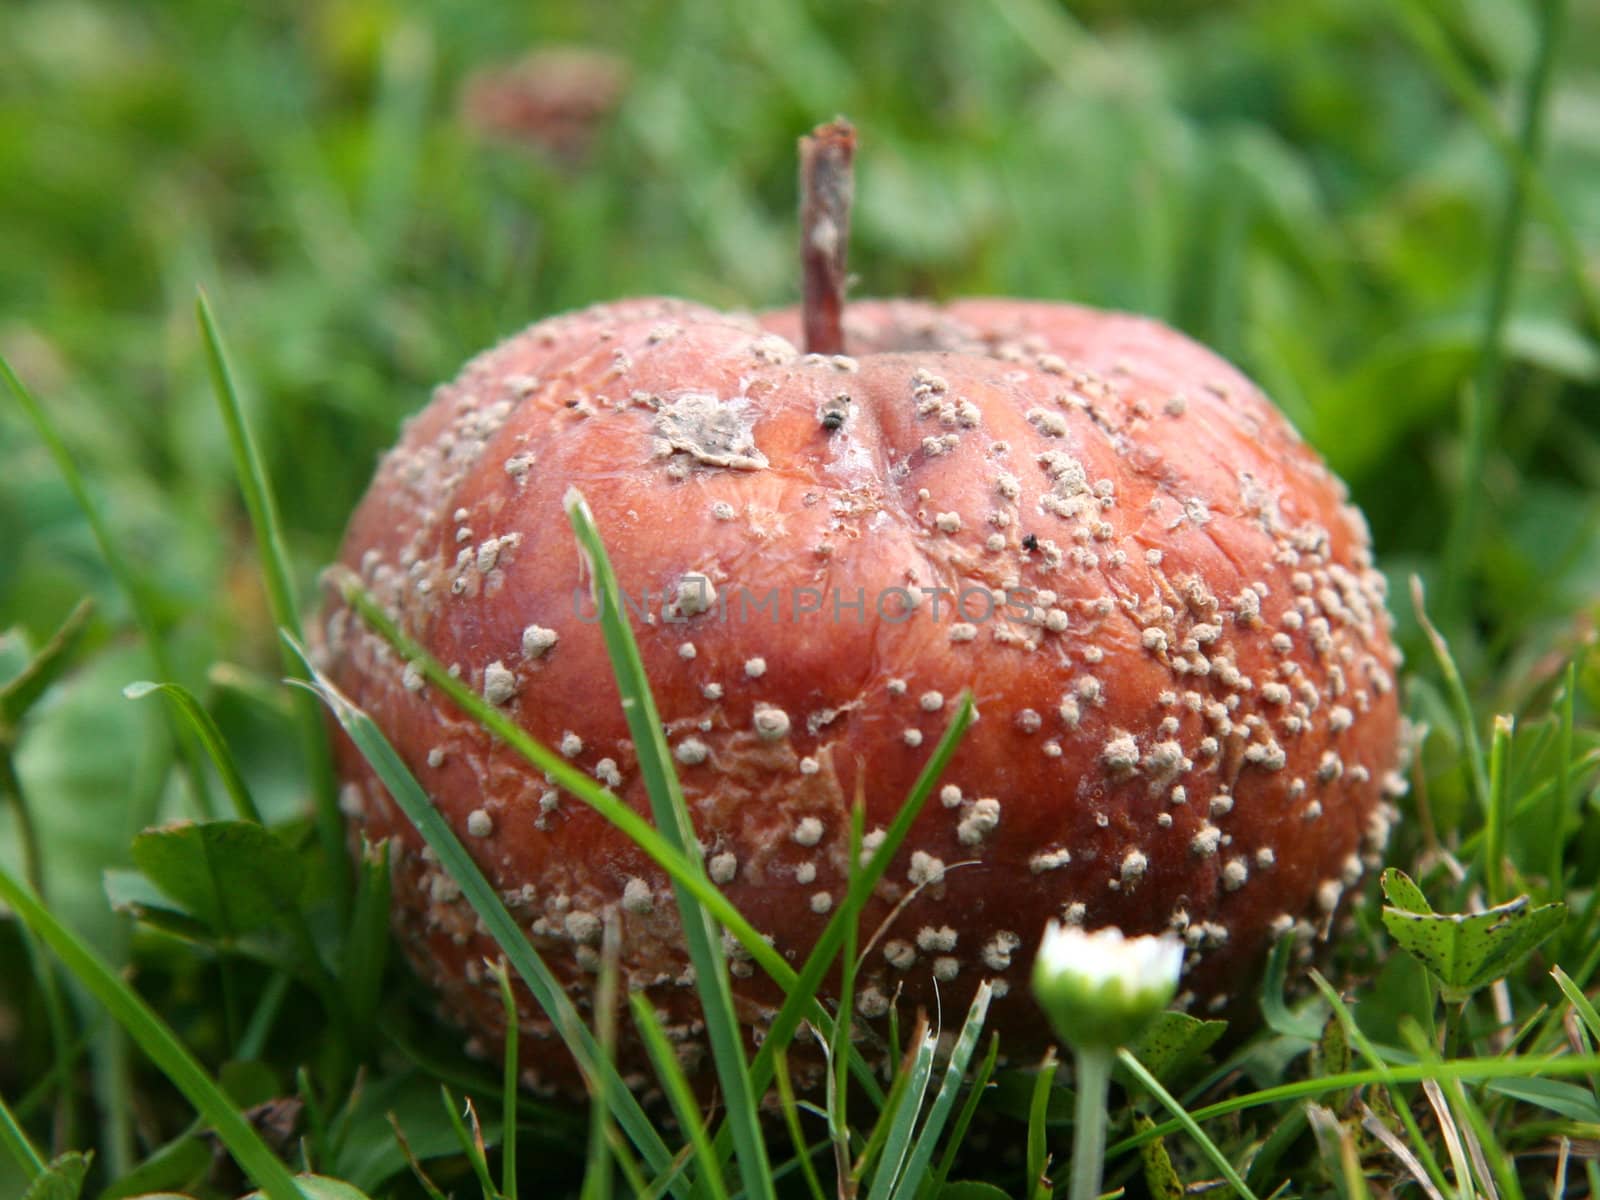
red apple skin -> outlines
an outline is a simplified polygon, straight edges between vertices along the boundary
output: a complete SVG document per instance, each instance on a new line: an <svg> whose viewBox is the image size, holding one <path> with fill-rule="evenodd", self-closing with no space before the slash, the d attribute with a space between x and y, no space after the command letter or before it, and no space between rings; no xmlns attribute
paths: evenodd
<svg viewBox="0 0 1600 1200"><path fill-rule="evenodd" d="M1152 320L1065 305L998 300L854 303L845 314L850 359L799 355L794 311L750 319L671 299L620 302L542 321L475 359L406 428L353 517L341 558L409 632L527 730L648 814L647 798L562 501L569 486L583 491L628 595L649 589L654 622L633 625L712 875L742 912L798 967L845 889L849 806L860 789L869 833L888 826L967 688L980 713L937 792L865 911L858 1010L962 1013L981 979L1000 984L990 1023L1012 1057L1035 1052L1047 1035L1026 987L1033 950L1049 917L1186 937L1185 1001L1202 1014L1246 997L1272 939L1291 929L1308 949L1386 842L1401 746L1390 623L1364 524L1339 483L1249 380L1203 347ZM647 991L691 1067L705 1045L668 881L630 841L480 730L416 677L334 597L324 614L322 657L334 682L379 722L583 1011L590 1010L603 923L617 921L626 986ZM394 923L413 963L486 1053L504 1036L500 1002L480 963L499 952L354 748L341 738L336 754L353 835L395 841ZM1032 589L1030 621L1008 607L961 627L947 597L906 614L886 588ZM524 995L521 1021L531 1084L570 1090L577 1080L546 1019ZM734 956L740 1017L756 1035L782 999L775 985ZM693 572L709 577L727 607L666 621L661 600ZM824 594L824 611L793 616L788 603L807 588ZM726 420L721 443L694 419L698 402ZM540 654L524 654L524 630L536 626L557 636ZM780 618L738 607L775 590Z"/></svg>

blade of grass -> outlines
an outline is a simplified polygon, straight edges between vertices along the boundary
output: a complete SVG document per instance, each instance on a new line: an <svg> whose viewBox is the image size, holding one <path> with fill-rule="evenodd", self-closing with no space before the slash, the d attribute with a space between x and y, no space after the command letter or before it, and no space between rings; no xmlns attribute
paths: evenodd
<svg viewBox="0 0 1600 1200"><path fill-rule="evenodd" d="M1566 215L1550 191L1538 164L1529 158L1524 146L1506 129L1496 105L1479 87L1475 70L1464 59L1441 28L1426 0L1405 0L1384 9L1398 17L1402 27L1434 73L1520 180L1559 249L1560 256L1590 332L1600 332L1600 296L1588 278L1587 257Z"/></svg>
<svg viewBox="0 0 1600 1200"><path fill-rule="evenodd" d="M234 1057L244 1062L260 1058L293 980L287 972L275 972L261 988L255 1007L234 1049Z"/></svg>
<svg viewBox="0 0 1600 1200"><path fill-rule="evenodd" d="M382 984L390 947L389 919L391 896L391 864L390 843L386 840L375 845L363 843L351 916L339 957L339 983L353 1031L364 1045L370 1043L382 997Z"/></svg>
<svg viewBox="0 0 1600 1200"><path fill-rule="evenodd" d="M501 1193L505 1200L517 1200L517 1103L519 1091L519 1057L520 1023L518 1010L506 964L503 957L494 967L491 973L497 985L501 999L506 1031L503 1059Z"/></svg>
<svg viewBox="0 0 1600 1200"><path fill-rule="evenodd" d="M634 1020L674 1115L693 1148L695 1161L700 1167L698 1182L716 1200L727 1200L728 1193L711 1140L697 1106L692 1089L647 997L638 991L629 995Z"/></svg>
<svg viewBox="0 0 1600 1200"><path fill-rule="evenodd" d="M907 1079L907 1084L893 1109L888 1112L887 1133L874 1171L869 1200L889 1200L901 1176L911 1145L912 1139L932 1075L938 1035L924 1026L925 1032L917 1043L910 1061L904 1069Z"/></svg>
<svg viewBox="0 0 1600 1200"><path fill-rule="evenodd" d="M44 1172L46 1164L2 1097L0 1097L0 1141L15 1159L30 1182Z"/></svg>
<svg viewBox="0 0 1600 1200"><path fill-rule="evenodd" d="M1520 157L1529 170L1510 170L1501 222L1494 242L1495 250L1474 380L1467 393L1463 422L1464 449L1461 482L1446 533L1442 567L1440 609L1444 623L1454 631L1467 616L1465 603L1483 502L1481 482L1502 403L1505 330L1513 299L1517 267L1525 231L1530 174L1540 158L1553 63L1565 14L1565 0L1539 0L1535 59L1523 88L1521 125L1518 134Z"/></svg>
<svg viewBox="0 0 1600 1200"><path fill-rule="evenodd" d="M615 1064L617 1035L617 1002L619 987L620 936L615 913L608 910L603 928L599 979L596 993L594 1019L596 1037L608 1064ZM603 1091L590 1105L587 1159L582 1190L582 1200L610 1200L613 1191L612 1146L617 1139L609 1099ZM603 1076L599 1083L602 1089L609 1086Z"/></svg>
<svg viewBox="0 0 1600 1200"><path fill-rule="evenodd" d="M1510 804L1508 795L1513 724L1513 717L1498 713L1494 719L1491 740L1489 765L1488 810L1486 814L1482 866L1488 903L1493 908L1509 899L1506 878L1506 841Z"/></svg>
<svg viewBox="0 0 1600 1200"><path fill-rule="evenodd" d="M950 724L868 862L852 879L846 893L789 989L787 998L751 1065L752 1078L760 1088L770 1076L772 1055L788 1043L802 1019L810 1019L807 1008L856 920L922 811L976 713L970 692L961 695ZM881 1104L881 1092L875 1088L868 1092Z"/></svg>
<svg viewBox="0 0 1600 1200"><path fill-rule="evenodd" d="M85 518L102 557L129 604L143 637L157 675L165 679L177 678L166 645L164 625L144 581L134 572L89 492L85 478L51 419L1 355L0 375L45 445ZM193 734L169 712L166 726L176 746L197 814L208 819L215 814L206 777L201 748Z"/></svg>
<svg viewBox="0 0 1600 1200"><path fill-rule="evenodd" d="M1445 1200L1444 1192L1430 1176L1410 1146L1400 1140L1378 1115L1363 1101L1360 1106L1362 1117L1362 1128L1381 1142L1392 1155L1403 1164L1430 1200Z"/></svg>
<svg viewBox="0 0 1600 1200"><path fill-rule="evenodd" d="M1059 1065L1053 1045L1048 1051L1035 1080L1030 1102L1026 1144L1026 1193L1035 1200L1049 1197L1050 1189L1046 1181L1047 1153L1047 1132L1045 1121L1053 1084Z"/></svg>
<svg viewBox="0 0 1600 1200"><path fill-rule="evenodd" d="M449 1200L427 1175L420 1162L415 1155L395 1113L391 1111L386 1115L396 1142L413 1175L429 1200Z"/></svg>
<svg viewBox="0 0 1600 1200"><path fill-rule="evenodd" d="M92 597L84 596L22 669L0 687L0 744L12 741L18 724L43 694L69 667L88 630L94 607Z"/></svg>
<svg viewBox="0 0 1600 1200"><path fill-rule="evenodd" d="M1195 1122L1202 1122L1246 1110L1380 1083L1395 1084L1453 1080L1473 1082L1546 1076L1557 1079L1600 1071L1600 1055L1529 1056L1519 1058L1493 1057L1456 1058L1427 1064L1409 1063L1394 1065L1384 1071L1356 1070L1282 1084L1218 1101L1187 1113ZM1134 1149L1148 1141L1187 1128L1180 1120L1172 1119L1124 1138L1107 1150L1111 1157Z"/></svg>
<svg viewBox="0 0 1600 1200"><path fill-rule="evenodd" d="M879 1107L879 1114L852 1167L849 1158L849 1130L844 1131L845 1140L841 1142L835 1138L835 1158L841 1192L845 1191L845 1181L849 1183L849 1192L853 1194L887 1141L892 1119L899 1110L911 1082L910 1066L919 1047L928 1035L928 1023L925 1011L919 1010L904 1052L900 1057L884 1101ZM830 1072L828 1076L831 1088L833 1076Z"/></svg>
<svg viewBox="0 0 1600 1200"><path fill-rule="evenodd" d="M657 827L673 848L686 855L696 839L662 724L628 620L621 589L586 501L576 488L568 488L562 502L589 567L599 609L601 626ZM762 1200L775 1196L754 1093L717 924L693 892L674 880L674 891L705 1022L745 1188ZM690 870L703 871L698 859L690 856Z"/></svg>
<svg viewBox="0 0 1600 1200"><path fill-rule="evenodd" d="M789 1037L802 1019L811 1021L827 1034L833 1027L832 1017L815 999L816 990L841 942L851 903L858 912L893 854L881 847L860 880L825 930L800 974L746 920L689 856L674 848L651 823L562 757L540 744L504 713L489 705L394 624L349 573L333 575L347 603L405 660L419 666L427 680L463 712L627 836L679 885L689 890L783 990L788 998L773 1027ZM908 800L913 810L894 826L901 842L955 748L955 742L973 718L969 700L964 702ZM770 1034L750 1067L754 1090L760 1095L771 1081ZM876 1102L883 1092L856 1054L856 1079Z"/></svg>
<svg viewBox="0 0 1600 1200"><path fill-rule="evenodd" d="M840 1192L855 1195L861 1170L852 1168L850 1130L838 1118L838 1094L841 1075L834 1069L831 1043L823 1038L814 1026L807 1026L824 1058L824 1091L823 1106L819 1114L824 1119L828 1134L828 1143L832 1153L836 1181ZM899 1096L892 1088L890 1103L881 1107L878 1126L863 1152L861 1160L864 1167L876 1143L877 1135L886 1128L884 1114ZM726 1147L719 1147L720 1152L726 1157ZM903 1073L896 1082L904 1082Z"/></svg>
<svg viewBox="0 0 1600 1200"><path fill-rule="evenodd" d="M1332 1110L1319 1105L1307 1105L1307 1116L1320 1150L1324 1167L1334 1179L1342 1184L1337 1193L1344 1200L1369 1200L1370 1194L1353 1137Z"/></svg>
<svg viewBox="0 0 1600 1200"><path fill-rule="evenodd" d="M1198 1145L1202 1152L1238 1195L1248 1200L1255 1200L1254 1194L1237 1171L1227 1156L1203 1130L1194 1116L1183 1107L1143 1065L1133 1053L1124 1048L1117 1052L1118 1061L1139 1081L1144 1088L1172 1113L1178 1125L1182 1127Z"/></svg>
<svg viewBox="0 0 1600 1200"><path fill-rule="evenodd" d="M1548 885L1551 899L1558 901L1564 899L1566 888L1564 858L1566 834L1573 811L1572 798L1574 767L1574 740L1577 679L1577 662L1569 659L1563 678L1563 692L1560 701L1558 754L1560 761L1557 778L1556 805L1557 821L1549 847Z"/></svg>
<svg viewBox="0 0 1600 1200"><path fill-rule="evenodd" d="M1353 1014L1330 982L1316 968L1308 972L1313 982L1325 999L1344 1030L1347 1039L1375 1070L1379 1071L1387 1081L1389 1065L1371 1040L1356 1022ZM1396 1111L1414 1145L1420 1150L1424 1167L1433 1185L1441 1190L1449 1190L1442 1170L1417 1121L1409 1103L1395 1105Z"/></svg>
<svg viewBox="0 0 1600 1200"><path fill-rule="evenodd" d="M1463 759L1480 813L1487 813L1489 809L1489 786L1481 743L1476 728L1476 721L1471 700L1446 640L1428 617L1425 606L1421 578L1413 574L1411 578L1411 594L1416 617L1434 653L1463 742Z"/></svg>
<svg viewBox="0 0 1600 1200"><path fill-rule="evenodd" d="M1521 792L1514 805L1509 808L1507 818L1512 825L1519 824L1543 804L1554 801L1559 795L1562 781L1558 778L1545 778L1534 786ZM1569 774L1575 777L1581 777L1600 768L1600 747L1589 751L1569 764ZM1483 828L1461 836L1456 852L1462 859L1482 854ZM1552 855L1558 859L1563 856L1565 845L1561 837L1552 835ZM1570 934L1581 934L1582 926L1574 921ZM1536 753L1528 753L1527 758L1531 760L1538 758ZM1587 945L1588 939L1579 937L1582 944ZM1551 826L1553 835L1558 827Z"/></svg>
<svg viewBox="0 0 1600 1200"><path fill-rule="evenodd" d="M842 950L837 1012L829 1048L829 1067L834 1077L829 1106L829 1118L835 1141L847 1143L849 1135L848 1103L849 1099L848 1073L849 1052L853 1027L853 1006L857 964L858 925L855 921L846 926ZM851 879L859 872L865 813L863 782L858 773L855 800L851 808L846 861L848 875Z"/></svg>
<svg viewBox="0 0 1600 1200"><path fill-rule="evenodd" d="M291 1174L160 1017L119 976L38 901L31 891L0 867L0 898L44 941L90 994L109 1012L201 1116L207 1120L244 1171L270 1200L306 1200Z"/></svg>
<svg viewBox="0 0 1600 1200"><path fill-rule="evenodd" d="M67 1002L56 973L56 965L44 951L33 932L23 925L21 935L46 1018L54 1062L59 1063L68 1057L71 1038ZM35 834L30 805L8 745L0 744L0 794L9 797L19 840L24 878L47 905L48 896L44 889L44 860ZM58 1146L72 1144L76 1133L75 1110L67 1077L51 1072L55 1082L55 1132Z"/></svg>
<svg viewBox="0 0 1600 1200"><path fill-rule="evenodd" d="M155 694L163 695L190 725L216 770L239 818L257 824L264 822L216 722L189 690L178 683L136 681L123 687L123 696L134 701Z"/></svg>
<svg viewBox="0 0 1600 1200"><path fill-rule="evenodd" d="M1564 995L1568 1000L1592 1038L1600 1044L1600 1012L1565 971L1558 965L1551 969L1551 975Z"/></svg>
<svg viewBox="0 0 1600 1200"><path fill-rule="evenodd" d="M440 1085L441 1098L449 1123L480 1186L483 1200L497 1200L497 1193L490 1174L480 1130L470 1097L465 1100L465 1107L472 1127L470 1132L458 1111L454 1097L447 1086Z"/></svg>
<svg viewBox="0 0 1600 1200"><path fill-rule="evenodd" d="M940 1088L919 1131L894 1193L894 1200L910 1200L920 1192L927 1180L931 1159L953 1107L984 1026L993 992L992 982L985 980L978 988L951 1053Z"/></svg>
<svg viewBox="0 0 1600 1200"><path fill-rule="evenodd" d="M758 1092L763 1092L771 1080L773 1056L789 1044L802 1020L812 1020L809 1010L816 1010L815 994L844 943L847 933L855 928L859 915L922 811L976 713L970 692L964 692L959 699L954 716L890 825L866 864L851 879L844 897L818 939L798 976L786 988L786 998L751 1064L751 1078ZM873 1077L857 1068L855 1078L862 1081L874 1103L884 1110L894 1097L885 1098ZM890 1016L891 1054L899 1056L898 1013L891 1007Z"/></svg>
<svg viewBox="0 0 1600 1200"><path fill-rule="evenodd" d="M1471 1098L1459 1082L1453 1082L1448 1086L1452 1106L1464 1121L1464 1128L1477 1173L1484 1182L1492 1200L1523 1200L1523 1193L1513 1164L1480 1108Z"/></svg>
<svg viewBox="0 0 1600 1200"><path fill-rule="evenodd" d="M304 642L291 568L269 478L242 407L231 367L206 294L201 290L196 297L196 315L203 337L213 389L228 436L235 474L256 537L257 553L275 626L289 629L297 641ZM333 893L341 916L347 914L352 884L351 867L343 844L343 821L338 807L327 735L314 697L300 693L295 707L296 726L311 785L316 826L328 868L335 874ZM291 674L304 676L294 657L284 650L284 662Z"/></svg>
<svg viewBox="0 0 1600 1200"><path fill-rule="evenodd" d="M924 1199L938 1196L943 1188L997 1064L999 1049L999 1034L992 1034L988 1050L972 1080L968 1095L953 1126L940 1162L921 1193Z"/></svg>
<svg viewBox="0 0 1600 1200"><path fill-rule="evenodd" d="M813 1200L827 1200L814 1165L811 1160L811 1149L807 1146L799 1118L799 1110L788 1068L787 1053L780 1053L774 1059L774 1076L778 1092L781 1112L789 1135L796 1152L796 1159Z"/></svg>
<svg viewBox="0 0 1600 1200"><path fill-rule="evenodd" d="M375 723L314 668L299 649L313 683L346 733L368 761L398 805L431 848L540 1005L556 1025L583 1074L592 1084L602 1078L617 1120L646 1157L651 1169L659 1174L669 1167L672 1157L641 1108L604 1057L592 1034L585 1028L568 996L505 908L497 894Z"/></svg>
<svg viewBox="0 0 1600 1200"><path fill-rule="evenodd" d="M1464 1094L1458 1081L1431 1079L1423 1080L1422 1090L1434 1113L1452 1163L1458 1191L1474 1195L1479 1194L1473 1181L1480 1185L1490 1200L1499 1200L1495 1179L1486 1161L1481 1143L1467 1114ZM1401 1018L1400 1034L1423 1066L1438 1066L1441 1062L1434 1041L1413 1019Z"/></svg>
<svg viewBox="0 0 1600 1200"><path fill-rule="evenodd" d="M303 1106L305 1131L301 1139L301 1157L320 1163L330 1162L333 1156L335 1139L330 1136L330 1122L324 1106L320 1100L309 1069L303 1065L295 1073L296 1093Z"/></svg>
<svg viewBox="0 0 1600 1200"><path fill-rule="evenodd" d="M45 904L49 904L44 857L32 808L13 756L20 724L53 682L68 669L86 634L94 608L92 598L84 597L25 665L0 688L0 796L11 809L24 879ZM54 1062L59 1063L69 1058L72 1039L66 1001L57 977L57 966L45 952L32 932L23 927L21 935L44 1011ZM56 1093L52 1140L58 1148L77 1142L76 1109L66 1075L51 1074L61 1085L51 1084Z"/></svg>

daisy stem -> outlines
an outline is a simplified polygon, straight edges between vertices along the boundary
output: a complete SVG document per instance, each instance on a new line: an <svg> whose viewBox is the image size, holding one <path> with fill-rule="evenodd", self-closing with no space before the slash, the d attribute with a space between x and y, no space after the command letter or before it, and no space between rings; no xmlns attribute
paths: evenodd
<svg viewBox="0 0 1600 1200"><path fill-rule="evenodd" d="M1100 1192L1106 1137L1106 1108L1114 1051L1105 1046L1083 1046L1075 1049L1076 1077L1076 1104L1071 1165L1070 1200L1096 1200Z"/></svg>

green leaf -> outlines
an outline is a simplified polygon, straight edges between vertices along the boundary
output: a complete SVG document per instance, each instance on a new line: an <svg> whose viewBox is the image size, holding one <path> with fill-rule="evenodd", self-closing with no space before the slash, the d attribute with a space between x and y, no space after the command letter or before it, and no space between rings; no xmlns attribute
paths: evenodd
<svg viewBox="0 0 1600 1200"><path fill-rule="evenodd" d="M1183 1200L1185 1189L1182 1181L1173 1165L1163 1138L1157 1136L1147 1141L1139 1148L1146 1188L1153 1200ZM1135 1130L1142 1133L1155 1129L1155 1122L1141 1113L1135 1120Z"/></svg>
<svg viewBox="0 0 1600 1200"><path fill-rule="evenodd" d="M1284 998L1288 966L1294 947L1294 938L1287 935L1274 944L1269 954L1260 989L1260 1003L1263 1019L1272 1030L1282 1036L1310 1042L1316 1041L1321 1036L1324 1014L1320 1004L1314 1001L1299 1012L1291 1011Z"/></svg>
<svg viewBox="0 0 1600 1200"><path fill-rule="evenodd" d="M187 1188L200 1179L213 1163L213 1148L207 1139L194 1132L188 1132L152 1152L126 1175L112 1183L99 1193L97 1200L129 1200L134 1197L144 1200L156 1200L150 1189ZM159 1195L166 1196L174 1194L162 1190Z"/></svg>
<svg viewBox="0 0 1600 1200"><path fill-rule="evenodd" d="M953 1181L945 1184L937 1193L938 1200L1011 1200L1010 1195L995 1185L979 1181Z"/></svg>
<svg viewBox="0 0 1600 1200"><path fill-rule="evenodd" d="M1133 1047L1135 1055L1155 1077L1166 1080L1204 1054L1226 1031L1228 1022L1221 1020L1203 1020L1181 1012L1167 1010L1160 1014L1143 1032Z"/></svg>
<svg viewBox="0 0 1600 1200"><path fill-rule="evenodd" d="M374 845L368 843L363 846L351 919L344 941L339 964L339 982L354 1030L362 1037L373 1026L382 996L382 983L390 946L389 919L391 888L391 864L390 843L386 840Z"/></svg>
<svg viewBox="0 0 1600 1200"><path fill-rule="evenodd" d="M246 1173L262 1186L272 1200L304 1200L288 1171L153 1009L30 892L0 867L0 899L47 944L85 988L103 1005L170 1081L206 1119Z"/></svg>
<svg viewBox="0 0 1600 1200"><path fill-rule="evenodd" d="M92 600L84 597L38 652L31 654L15 673L8 672L4 683L0 685L0 737L14 728L36 701L69 666L88 629L93 610ZM7 634L0 640L8 649L14 645L26 653L26 644L21 635Z"/></svg>
<svg viewBox="0 0 1600 1200"><path fill-rule="evenodd" d="M1600 1124L1600 1102L1588 1088L1558 1080L1530 1078L1491 1081L1487 1086L1488 1090L1543 1108L1572 1120L1593 1125Z"/></svg>
<svg viewBox="0 0 1600 1200"><path fill-rule="evenodd" d="M21 1200L78 1200L90 1165L90 1155L78 1152L67 1152L53 1159L46 1167L43 1173L36 1176L23 1196Z"/></svg>
<svg viewBox="0 0 1600 1200"><path fill-rule="evenodd" d="M1400 869L1390 867L1381 874L1381 886L1385 896L1393 907L1403 912L1415 914L1430 914L1434 911L1417 885Z"/></svg>
<svg viewBox="0 0 1600 1200"><path fill-rule="evenodd" d="M419 1070L402 1069L397 1073L376 1079L352 1098L350 1107L337 1124L334 1155L330 1161L319 1165L365 1190L377 1190L392 1176L405 1171L408 1163L394 1133L397 1124L419 1161L445 1157L460 1150L449 1123L440 1119L438 1081Z"/></svg>
<svg viewBox="0 0 1600 1200"><path fill-rule="evenodd" d="M1459 1000L1506 975L1522 958L1559 929L1566 919L1566 905L1554 903L1533 908L1527 895L1477 914L1444 914L1411 912L1387 905L1382 912L1385 927L1400 946L1423 963L1442 982L1448 1000Z"/></svg>
<svg viewBox="0 0 1600 1200"><path fill-rule="evenodd" d="M198 941L206 940L212 929L187 908L164 893L142 872L127 868L108 868L103 873L103 883L106 896L113 910L124 913L161 931L187 940Z"/></svg>
<svg viewBox="0 0 1600 1200"><path fill-rule="evenodd" d="M339 1179L318 1175L301 1174L294 1177L307 1200L369 1200L366 1194L350 1184ZM243 1200L260 1200L260 1192L247 1195Z"/></svg>
<svg viewBox="0 0 1600 1200"><path fill-rule="evenodd" d="M985 1114L1000 1114L1022 1123L1030 1121L1035 1082L1039 1073L1040 1067L1006 1068L999 1073L985 1102ZM1074 1116L1074 1093L1068 1082L1058 1079L1052 1084L1044 1118L1046 1125L1052 1128L1070 1127Z"/></svg>
<svg viewBox="0 0 1600 1200"><path fill-rule="evenodd" d="M160 890L221 934L232 936L269 927L296 904L306 881L303 862L293 849L266 828L249 821L182 821L141 833L132 844L132 858Z"/></svg>
<svg viewBox="0 0 1600 1200"><path fill-rule="evenodd" d="M1339 1013L1330 1014L1316 1048L1317 1070L1324 1074L1341 1074L1349 1069L1351 1059L1349 1039Z"/></svg>
<svg viewBox="0 0 1600 1200"><path fill-rule="evenodd" d="M276 1073L270 1065L258 1059L236 1059L222 1063L217 1072L218 1085L240 1109L250 1109L277 1098L282 1090Z"/></svg>
<svg viewBox="0 0 1600 1200"><path fill-rule="evenodd" d="M178 684L136 681L123 688L125 698L136 700L155 694L165 695L185 719L212 761L233 803L239 819L261 824L262 818L246 785L226 741L214 719L189 690Z"/></svg>
<svg viewBox="0 0 1600 1200"><path fill-rule="evenodd" d="M1170 1094L1130 1051L1125 1048L1117 1051L1117 1058L1135 1078L1137 1082L1165 1107L1198 1145L1201 1151L1239 1196L1247 1200L1256 1200L1255 1195L1239 1174L1228 1157L1204 1131L1195 1116L1189 1113L1177 1099Z"/></svg>

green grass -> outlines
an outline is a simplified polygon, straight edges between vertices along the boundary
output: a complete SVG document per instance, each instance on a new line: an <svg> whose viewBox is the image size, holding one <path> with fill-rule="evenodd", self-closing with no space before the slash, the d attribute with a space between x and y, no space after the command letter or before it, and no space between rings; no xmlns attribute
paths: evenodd
<svg viewBox="0 0 1600 1200"><path fill-rule="evenodd" d="M621 295L667 293L748 308L794 301L794 138L821 120L847 113L862 133L851 258L861 294L1010 294L1138 309L1193 332L1254 374L1343 478L1369 518L1409 664L1404 700L1421 740L1390 856L1425 896L1408 929L1525 895L1553 934L1501 972L1482 924L1460 923L1451 958L1482 970L1446 980L1399 947L1373 887L1317 979L1274 959L1254 1033L1215 1044L1199 1022L1172 1025L1116 1068L1105 1185L1229 1184L1223 1162L1257 1195L1546 1195L1598 1190L1600 891L1600 223L1598 12L1556 0L1308 0L1304 3L976 0L934 7L845 3L451 5L372 0L243 9L193 1L17 0L0 41L0 698L0 1195L335 1195L339 1181L369 1196L831 1196L841 1175L864 1197L977 1197L1065 1192L1073 1106L1071 1072L1004 1067L975 1010L948 1065L903 1013L901 1074L874 1077L852 1046L849 1012L816 1001L823 978L859 951L856 919L973 713L964 704L884 841L856 873L809 961L778 956L707 878L625 624L605 630L652 790L647 820L463 691L457 702L641 846L672 880L693 944L723 1102L700 1109L646 1009L614 994L599 1014L572 1008L365 716L336 703L505 946L505 971L544 995L590 1078L590 1114L515 1093L515 1062L470 1059L387 944L388 850L344 855L320 697L293 647L348 514L401 420L475 351L542 315ZM619 106L576 158L488 140L463 129L457 101L468 73L540 42L575 42L614 53L629 72ZM788 994L770 1037L751 1055L733 1032L721 928ZM637 1030L653 1053L668 1103L646 1113L610 1066L616 1037ZM808 1025L836 1057L828 1095L794 1097L786 1053ZM215 872L247 857L250 886L219 890ZM578 512L575 535L601 563L605 536ZM216 817L226 803L235 820L148 833L167 821ZM763 1121L754 1100L776 1087L782 1114ZM287 1137L266 1116L298 1105Z"/></svg>

